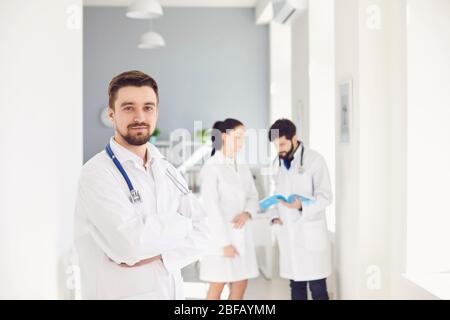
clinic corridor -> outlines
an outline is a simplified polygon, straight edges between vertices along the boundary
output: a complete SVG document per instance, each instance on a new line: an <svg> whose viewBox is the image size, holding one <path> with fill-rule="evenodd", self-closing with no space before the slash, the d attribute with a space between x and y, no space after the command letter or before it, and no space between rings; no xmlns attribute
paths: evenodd
<svg viewBox="0 0 450 320"><path fill-rule="evenodd" d="M450 0L183 0L0 0L0 147L0 300L102 300L131 299L154 300L258 300L450 300L450 206L448 202L450 118Z"/></svg>

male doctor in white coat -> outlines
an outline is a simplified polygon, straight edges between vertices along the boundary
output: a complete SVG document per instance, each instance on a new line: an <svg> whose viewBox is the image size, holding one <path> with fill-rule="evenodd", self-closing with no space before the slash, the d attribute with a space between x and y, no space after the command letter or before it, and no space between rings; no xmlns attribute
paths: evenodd
<svg viewBox="0 0 450 320"><path fill-rule="evenodd" d="M109 86L109 117L114 125L115 133L104 150L91 158L83 167L79 182L79 189L75 217L75 243L79 259L83 299L183 299L181 268L197 260L207 247L206 216L177 170L167 162L154 145L147 142L155 128L158 115L158 87L154 79L140 71L130 71L121 74L112 79Z"/></svg>
<svg viewBox="0 0 450 320"><path fill-rule="evenodd" d="M290 280L291 296L293 300L307 300L307 284L314 300L329 300L326 284L326 278L330 276L332 270L330 246L326 221L326 209L332 202L332 192L329 174L324 158L318 153L310 149L297 139L296 127L290 120L280 119L273 124L269 132L269 140L273 142L278 152L278 157L276 162L275 187L275 193L286 197L295 194L314 200L310 204L304 204L298 199L291 203L287 203L282 201L271 210L272 217L271 221L273 225L279 227L278 238L280 257L280 276Z"/></svg>

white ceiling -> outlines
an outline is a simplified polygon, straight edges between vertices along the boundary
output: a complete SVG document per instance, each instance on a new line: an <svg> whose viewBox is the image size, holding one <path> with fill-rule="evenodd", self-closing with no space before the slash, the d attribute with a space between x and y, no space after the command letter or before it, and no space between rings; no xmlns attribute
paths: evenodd
<svg viewBox="0 0 450 320"><path fill-rule="evenodd" d="M223 7L255 7L258 0L159 0L159 1L163 7ZM83 0L83 4L86 6L128 6L134 0Z"/></svg>

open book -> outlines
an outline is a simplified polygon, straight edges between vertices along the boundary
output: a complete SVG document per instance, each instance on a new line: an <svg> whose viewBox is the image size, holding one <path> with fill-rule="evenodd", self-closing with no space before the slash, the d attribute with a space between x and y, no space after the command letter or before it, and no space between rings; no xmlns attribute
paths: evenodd
<svg viewBox="0 0 450 320"><path fill-rule="evenodd" d="M316 201L314 199L307 197L295 194L293 194L287 197L287 198L279 194L275 194L277 195L270 196L260 201L259 204L262 209L267 209L273 205L277 204L282 200L286 202L290 203L294 202L296 198L299 198L302 203L303 206L307 206L312 204Z"/></svg>

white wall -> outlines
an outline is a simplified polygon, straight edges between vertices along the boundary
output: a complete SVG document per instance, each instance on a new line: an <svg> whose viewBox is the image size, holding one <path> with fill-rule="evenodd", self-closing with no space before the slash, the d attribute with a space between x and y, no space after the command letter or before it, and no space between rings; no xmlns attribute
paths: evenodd
<svg viewBox="0 0 450 320"><path fill-rule="evenodd" d="M0 5L0 106L2 122L0 129L0 257L0 298L20 299L25 298L48 299L63 297L66 277L61 264L72 245L72 221L77 178L82 162L82 65L81 0L2 1Z"/></svg>
<svg viewBox="0 0 450 320"><path fill-rule="evenodd" d="M392 22L395 27L390 31L391 35L390 43L391 51L389 67L392 71L390 76L391 118L391 168L390 172L391 178L391 220L390 230L391 234L390 253L391 275L390 280L391 298L404 299L435 299L432 295L405 278L403 275L406 270L406 256L407 216L406 206L407 184L406 174L407 146L407 93L408 89L407 82L407 62L405 58L407 54L406 21L406 0L397 0L391 4L391 12Z"/></svg>
<svg viewBox="0 0 450 320"><path fill-rule="evenodd" d="M341 299L423 299L434 298L431 294L406 280L402 275L405 271L406 243L406 173L404 169L406 161L406 117L407 113L406 58L406 2L402 0L336 0L336 83L351 78L354 83L352 140L350 144L336 144L337 156L336 204L339 289ZM339 111L337 102L336 138L339 138Z"/></svg>
<svg viewBox="0 0 450 320"><path fill-rule="evenodd" d="M334 193L335 187L335 107L335 53L334 32L335 28L334 17L334 0L315 0L309 2L308 12L309 48L309 141L309 146L323 155L326 161L330 174L332 187ZM333 200L333 204L327 209L327 215L328 227L333 232L335 228L335 205Z"/></svg>
<svg viewBox="0 0 450 320"><path fill-rule="evenodd" d="M450 150L449 146L450 132L450 0L433 0L429 1L409 0L408 51L408 161L407 177L408 181L408 254L407 265L409 273L426 272L450 272L450 255L447 248L450 243L450 207L448 194L450 177Z"/></svg>
<svg viewBox="0 0 450 320"><path fill-rule="evenodd" d="M141 34L149 28L149 21L130 19L124 14L126 7L84 7L83 41L84 47L84 160L86 161L103 149L105 143L113 134L113 129L103 126L98 116L105 107L107 86L112 77L126 70L141 70L148 73L157 80L160 90L160 112L158 120L158 128L162 131L159 140L169 140L172 131L183 128L192 134L199 128L194 128L194 122L201 120L203 128L210 128L216 120L230 117L239 119L249 128L260 129L269 127L269 27L265 25L255 25L253 21L254 10L250 8L210 8L200 7L194 8L178 7L164 8L164 16L156 21L154 27L165 39L167 46L157 50L144 50L137 48L137 42ZM181 158L176 160L175 165L180 165ZM286 95L281 91L281 98ZM278 44L276 48L284 48Z"/></svg>

